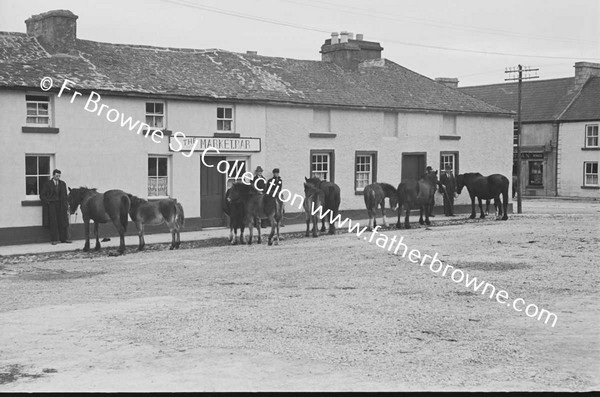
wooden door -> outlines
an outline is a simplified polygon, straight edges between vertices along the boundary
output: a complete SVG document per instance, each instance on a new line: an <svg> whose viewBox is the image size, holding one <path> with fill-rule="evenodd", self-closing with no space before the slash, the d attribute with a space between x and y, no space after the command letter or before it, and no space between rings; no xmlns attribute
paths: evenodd
<svg viewBox="0 0 600 397"><path fill-rule="evenodd" d="M402 163L401 180L412 179L418 180L425 172L426 164L425 154L402 154Z"/></svg>
<svg viewBox="0 0 600 397"><path fill-rule="evenodd" d="M225 191L225 175L217 170L216 165L220 161L225 159L221 157L205 157L205 163L209 165L213 165L213 167L208 167L201 163L200 181L201 187L201 217L202 227L210 227L225 226L225 217L223 211L223 206Z"/></svg>

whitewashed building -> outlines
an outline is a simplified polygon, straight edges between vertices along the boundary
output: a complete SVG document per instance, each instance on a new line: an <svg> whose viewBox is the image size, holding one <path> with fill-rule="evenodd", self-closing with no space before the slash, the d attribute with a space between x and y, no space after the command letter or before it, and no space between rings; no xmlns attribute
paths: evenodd
<svg viewBox="0 0 600 397"><path fill-rule="evenodd" d="M236 53L217 49L201 50L114 44L77 39L75 14L62 10L36 15L26 21L27 33L0 32L0 149L2 161L0 176L4 187L0 194L5 209L0 213L0 244L47 240L38 188L56 167L69 187L92 186L101 191L116 188L150 199L165 196L176 197L186 210L186 230L223 225L222 203L226 186L242 171L253 171L260 164L269 178L274 167L280 168L285 188L294 194L302 194L304 177L316 175L339 184L342 194L341 214L351 216L363 210L362 187L375 181L398 184L402 178L420 176L428 164L437 169L451 163L456 173L471 172L511 174L513 114L455 90L381 57L381 44L364 40L362 35L334 34L321 46L322 61L302 60ZM212 166L225 159L232 165L229 177L202 164L201 151L189 151L196 141L219 148L220 152L208 151L205 161ZM288 205L286 217L303 221L298 209ZM74 238L81 234L81 225L74 225ZM457 201L458 205L469 202L466 193ZM69 90L59 91L65 82Z"/></svg>

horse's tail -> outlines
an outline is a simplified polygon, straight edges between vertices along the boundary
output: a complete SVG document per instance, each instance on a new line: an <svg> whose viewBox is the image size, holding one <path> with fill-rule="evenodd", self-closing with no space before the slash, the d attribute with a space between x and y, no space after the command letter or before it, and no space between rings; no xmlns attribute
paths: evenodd
<svg viewBox="0 0 600 397"><path fill-rule="evenodd" d="M121 224L123 227L124 232L126 232L127 228L129 212L131 205L131 200L129 196L124 194L121 198L120 215L120 220Z"/></svg>
<svg viewBox="0 0 600 397"><path fill-rule="evenodd" d="M184 227L185 220L184 211L182 205L178 202L175 203L176 207L176 222L181 226L179 227Z"/></svg>

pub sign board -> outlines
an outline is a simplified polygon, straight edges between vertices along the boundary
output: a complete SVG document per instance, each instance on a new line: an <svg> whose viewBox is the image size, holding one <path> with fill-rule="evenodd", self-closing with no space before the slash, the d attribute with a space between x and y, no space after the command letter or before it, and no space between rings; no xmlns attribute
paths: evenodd
<svg viewBox="0 0 600 397"><path fill-rule="evenodd" d="M523 152L522 154L521 152L521 159L524 160L530 160L534 159L543 160L544 158L544 153L527 152ZM517 153L513 153L513 158L515 161L517 157Z"/></svg>
<svg viewBox="0 0 600 397"><path fill-rule="evenodd" d="M261 152L261 138L236 138L205 136L186 136L186 138L171 136L169 138L169 150L174 152L173 147L177 148L180 147L181 149L176 151L181 151L185 152L193 150L196 152L200 151L201 152L210 147L217 149L221 152Z"/></svg>

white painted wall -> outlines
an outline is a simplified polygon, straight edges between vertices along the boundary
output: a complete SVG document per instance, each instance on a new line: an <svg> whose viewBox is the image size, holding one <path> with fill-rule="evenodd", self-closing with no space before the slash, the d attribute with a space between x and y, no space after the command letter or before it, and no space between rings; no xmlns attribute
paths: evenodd
<svg viewBox="0 0 600 397"><path fill-rule="evenodd" d="M595 161L600 162L600 150L584 150L585 126L589 124L600 124L600 120L593 122L583 122L561 123L559 127L559 149L560 153L559 174L559 195L563 196L600 198L600 190L594 189L582 189L584 173L583 165L585 161Z"/></svg>

